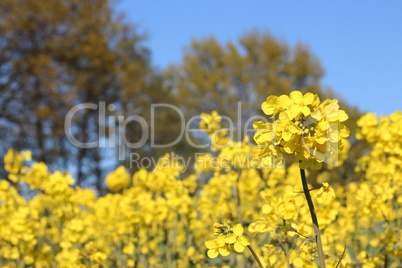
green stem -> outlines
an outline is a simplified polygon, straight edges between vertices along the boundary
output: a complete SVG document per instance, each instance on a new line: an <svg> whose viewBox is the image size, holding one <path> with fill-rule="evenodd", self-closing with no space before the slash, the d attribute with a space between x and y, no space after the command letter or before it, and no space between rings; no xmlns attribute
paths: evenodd
<svg viewBox="0 0 402 268"><path fill-rule="evenodd" d="M261 262L259 258L251 246L252 245L249 245L247 246L253 256L257 263L260 268L264 268L264 267Z"/></svg>
<svg viewBox="0 0 402 268"><path fill-rule="evenodd" d="M325 256L323 250L320 231L318 221L315 210L310 193L308 186L307 180L304 169L300 169L301 178L303 187L303 191L307 201L313 224L313 227L316 238L317 247L318 255L320 266L321 268L325 268L326 267L325 260Z"/></svg>

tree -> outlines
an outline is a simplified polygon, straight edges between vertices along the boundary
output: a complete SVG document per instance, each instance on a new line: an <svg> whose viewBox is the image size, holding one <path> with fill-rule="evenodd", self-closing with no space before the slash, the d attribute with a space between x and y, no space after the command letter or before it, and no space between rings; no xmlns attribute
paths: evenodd
<svg viewBox="0 0 402 268"><path fill-rule="evenodd" d="M142 45L144 36L137 33L133 27L123 22L113 11L108 0L93 1L55 0L33 1L4 0L0 4L0 125L6 135L2 135L3 153L10 147L32 150L35 158L47 163L54 167L75 170L78 184L86 183L95 184L99 192L103 190L102 180L107 170L103 162L105 154L100 147L88 149L75 147L65 138L64 120L69 110L77 104L90 103L98 104L103 101L121 107L127 106L126 97L136 95L147 86L147 82L153 74L149 62L149 52ZM89 109L81 110L74 118L71 129L77 139L83 142L99 140L106 137L99 137L99 127L105 127L98 124L98 111ZM129 98L134 106L140 103L136 98ZM117 164L109 160L110 170Z"/></svg>
<svg viewBox="0 0 402 268"><path fill-rule="evenodd" d="M216 110L222 114L234 117L238 101L242 102L246 109L258 110L262 100L270 94L286 94L293 90L297 90L315 92L320 91L319 80L323 76L323 71L319 63L303 45L298 45L292 50L285 43L278 41L268 34L260 34L255 32L242 36L239 40L239 47L230 41L225 45L220 45L213 37L199 41L193 41L185 54L181 65L171 66L166 72L172 86L178 93L190 102L185 105L190 114L195 114L208 110Z"/></svg>
<svg viewBox="0 0 402 268"><path fill-rule="evenodd" d="M243 125L251 116L263 115L260 108L262 102L270 95L277 95L288 94L294 90L319 94L322 99L335 98L332 90L323 88L320 81L324 74L324 70L318 60L310 51L307 46L300 43L292 47L283 42L276 39L268 33L250 32L240 37L238 43L228 42L222 45L213 37L202 40L194 40L185 51L182 63L170 66L166 71L167 82L170 86L172 91L187 101L178 105L186 112L187 118L205 112L217 111L222 115L228 116L236 124L238 108L237 103L241 101ZM361 114L357 108L350 105L342 100L340 105L349 113L350 119L346 124L351 130L351 137L355 132L355 122ZM353 141L350 155L358 155L361 150ZM352 165L345 165L346 168Z"/></svg>

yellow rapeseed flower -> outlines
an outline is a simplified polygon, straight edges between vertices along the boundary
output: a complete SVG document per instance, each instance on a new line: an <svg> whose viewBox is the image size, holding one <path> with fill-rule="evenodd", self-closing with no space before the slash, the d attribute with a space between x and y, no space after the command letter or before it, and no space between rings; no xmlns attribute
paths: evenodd
<svg viewBox="0 0 402 268"><path fill-rule="evenodd" d="M241 224L236 224L233 228L233 233L225 236L225 242L228 244L233 244L233 247L235 251L240 253L244 251L245 247L246 247L251 244L247 237L243 235L244 229Z"/></svg>
<svg viewBox="0 0 402 268"><path fill-rule="evenodd" d="M215 239L208 239L205 241L205 245L207 249L208 249L207 254L209 258L215 258L220 254L223 256L228 256L230 253L230 251L225 241L225 237L224 235L220 235Z"/></svg>
<svg viewBox="0 0 402 268"><path fill-rule="evenodd" d="M324 185L318 190L317 195L317 199L319 200L326 201L330 201L334 199L335 197L335 193L333 188L326 182L325 182L321 185Z"/></svg>

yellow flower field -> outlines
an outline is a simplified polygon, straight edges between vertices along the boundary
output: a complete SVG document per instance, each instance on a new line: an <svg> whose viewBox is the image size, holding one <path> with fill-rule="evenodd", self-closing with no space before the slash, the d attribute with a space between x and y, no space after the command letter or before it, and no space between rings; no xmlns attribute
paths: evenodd
<svg viewBox="0 0 402 268"><path fill-rule="evenodd" d="M322 267L322 261L329 267L402 267L402 112L396 112L388 117L378 117L374 114L365 114L357 123L359 129L356 137L350 137L369 144L371 149L357 161L354 170L349 173L337 172L348 154L349 131L343 123L348 117L335 100L320 100L318 95L293 91L290 95L270 96L261 106L269 122L254 122L256 147L246 138L241 142L231 140L225 131L212 134L222 128L218 113L203 114L200 126L215 142L209 153L199 156L195 164L193 173L182 176L183 166L171 155L166 155L154 170L140 169L132 175L122 165L104 179L110 192L104 196L97 196L93 190L76 187L71 175L61 171L50 172L44 163L33 162L29 152L9 150L3 159L9 176L0 181L0 263L2 267L259 267ZM310 207L306 201L306 190L311 196L319 226L313 227ZM280 161L286 153L298 160L291 164ZM221 148L222 143L231 145Z"/></svg>

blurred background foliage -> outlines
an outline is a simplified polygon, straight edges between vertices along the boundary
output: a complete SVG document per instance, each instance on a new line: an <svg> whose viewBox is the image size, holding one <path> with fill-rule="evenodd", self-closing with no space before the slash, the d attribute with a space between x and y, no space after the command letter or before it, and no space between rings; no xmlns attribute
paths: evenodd
<svg viewBox="0 0 402 268"><path fill-rule="evenodd" d="M190 117L214 110L242 123L253 115L262 115L260 106L267 96L285 94L295 90L317 93L322 99L335 97L331 88L323 88L321 81L324 71L319 61L306 45L300 44L293 47L265 32L250 31L234 42L220 43L213 37L202 40L193 40L184 51L182 61L172 65L164 70L158 70L150 64L151 51L143 44L147 34L139 32L135 26L125 22L124 17L114 11L114 1L104 0L1 0L0 5L0 133L1 143L0 154L4 155L8 148L32 150L34 160L45 162L51 168L73 172L77 185L96 188L100 194L107 192L103 180L108 173L120 164L129 165L129 161L117 162L118 148L77 148L68 141L65 134L64 120L69 110L77 104L103 102L116 105L114 111L107 110L107 116L126 116L139 115L149 122L151 115L150 104L167 103L177 106L183 111L187 121ZM75 116L70 130L80 142L89 142L108 138L110 128L118 129L117 121L103 125L98 124L99 110L83 109ZM156 112L155 139L156 144L168 144L180 135L181 123L179 115L173 109L162 109ZM341 168L330 170L331 174L340 180L345 179L345 174L353 170L353 162L365 148L365 144L355 142L356 121L361 115L359 109L342 100L341 105L351 117L347 122L352 137L349 157ZM183 139L173 147L159 149L151 148L151 139L147 140L146 145L138 149L130 149L125 152L127 161L130 153L135 152L148 157L157 157L171 151L188 158L197 151ZM125 129L127 141L137 142L143 133L138 123L129 123ZM239 100L242 105L241 118L237 118L237 107ZM287 159L289 164L295 159Z"/></svg>

